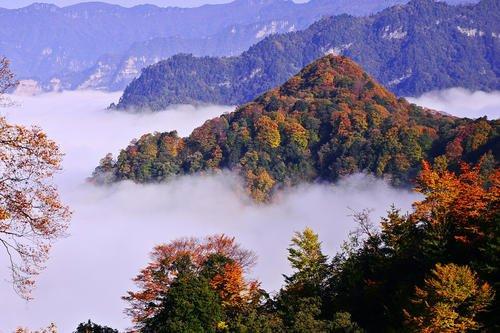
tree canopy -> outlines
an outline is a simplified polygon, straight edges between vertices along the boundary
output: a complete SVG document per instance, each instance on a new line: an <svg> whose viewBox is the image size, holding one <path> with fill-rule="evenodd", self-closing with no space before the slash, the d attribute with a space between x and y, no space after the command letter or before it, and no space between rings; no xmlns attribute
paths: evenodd
<svg viewBox="0 0 500 333"><path fill-rule="evenodd" d="M18 125L9 124L4 117L0 117L0 242L10 263L11 279L15 289L23 298L30 299L36 276L41 272L48 257L51 246L53 242L64 235L70 216L69 208L61 203L56 187L52 183L54 173L60 170L62 155L56 143L49 139L41 129L36 127L28 128ZM14 76L10 71L8 62L4 57L0 62L0 96L9 89L15 86Z"/></svg>

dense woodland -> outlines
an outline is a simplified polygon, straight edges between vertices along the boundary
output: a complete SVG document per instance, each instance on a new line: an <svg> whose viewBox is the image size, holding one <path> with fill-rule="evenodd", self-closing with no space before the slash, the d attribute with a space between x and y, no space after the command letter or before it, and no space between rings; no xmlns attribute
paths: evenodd
<svg viewBox="0 0 500 333"><path fill-rule="evenodd" d="M398 99L371 78L357 65L346 57L328 55L308 66L282 86L272 90L234 112L208 121L185 138L179 137L176 132L146 134L122 150L116 161L108 154L94 172L94 181L110 182L128 179L138 182L161 182L179 174L208 173L223 169L235 170L244 178L247 191L256 201L268 201L275 190L302 182L325 181L332 182L342 176L358 172L366 172L390 179L394 185L408 185L421 168L421 160L427 160L457 170L460 161L473 162L482 161L484 166L495 167L498 162L500 121L482 118L475 120L457 118L410 104L405 99Z"/></svg>
<svg viewBox="0 0 500 333"><path fill-rule="evenodd" d="M266 91L283 83L306 65L330 52L348 56L363 66L366 71L399 96L415 96L428 91L459 86L475 90L489 90L500 89L499 75L500 71L499 55L500 45L500 0L483 0L476 4L463 6L452 6L440 1L428 0L412 0L408 4L392 7L372 16L358 17L343 15L323 19L303 31L270 36L252 47L240 56L221 58L178 55L144 69L141 75L127 87L117 107L121 109L131 108L161 110L172 104L210 103L229 105L237 105L249 102Z"/></svg>
<svg viewBox="0 0 500 333"><path fill-rule="evenodd" d="M276 293L265 292L258 281L250 279L250 270L256 259L253 254L236 243L235 239L224 235L217 235L202 239L188 238L157 246L151 254L151 261L135 278L137 289L129 292L124 298L129 304L127 311L135 323L134 329L140 332L414 332L498 332L500 328L500 311L498 306L500 242L500 170L482 164L474 165L462 164L458 172L449 171L442 165L433 166L423 161L423 167L417 178L415 190L423 194L423 200L414 203L413 212L403 213L395 207L388 207L388 214L376 223L371 223L369 211L360 211L353 216L358 225L336 255L329 257L323 253L320 237L309 228L295 234L288 249L288 260L294 273L285 277L284 286ZM108 332L88 330L79 332Z"/></svg>
<svg viewBox="0 0 500 333"><path fill-rule="evenodd" d="M210 235L205 238L181 238L153 247L149 261L133 280L136 288L122 293L126 312L134 325L127 331L147 333L179 332L220 333L280 333L447 332L500 332L500 195L499 140L500 120L458 118L411 104L388 91L346 56L327 55L312 63L279 87L268 91L235 111L210 120L183 139L174 132L146 134L121 151L117 158L107 155L96 169L91 180L99 184L130 180L140 183L167 181L176 176L199 173L208 174L227 169L239 174L249 195L257 202L270 202L277 190L304 182L333 182L345 175L362 172L385 178L396 186L411 187L421 195L410 212L402 212L396 206L388 207L386 216L373 221L369 210L354 212L353 230L334 255L324 253L320 235L308 227L291 235L287 258L291 269L279 290L266 290L251 272L258 259L254 252L241 246L234 237L223 234ZM60 199L53 176L61 170L63 151L39 128L12 124L0 116L0 241L13 291L26 300L32 300L36 279L44 269L55 241L66 236L72 212ZM483 0L477 6L461 7L453 13L469 20L478 10L484 32L500 14L498 0ZM408 10L452 11L446 4L415 0L408 5L387 11L383 14L398 12L403 21ZM0 99L17 85L8 60L2 57L0 61ZM87 320L76 326L74 333L119 333L116 329ZM468 81L497 87L499 82L489 82L487 69L464 64L465 68L483 73ZM494 43L491 69L498 80L497 41L491 33L482 43ZM234 59L222 59L217 68L208 63L206 69L212 76L224 75L224 63ZM271 37L265 41L286 52L279 40L301 34ZM57 333L57 326L52 324L36 333ZM449 81L436 80L437 84L467 78L468 72ZM426 58L432 68L443 69L431 58ZM386 16L377 15L363 20L375 22ZM396 37L403 32L397 29L384 31ZM447 24L456 24L462 17L453 16ZM31 333L30 329L19 327L15 333ZM422 86L435 78L420 78ZM353 20L348 15L331 20ZM188 66L193 58L182 57ZM477 58L477 66L488 63Z"/></svg>
<svg viewBox="0 0 500 333"><path fill-rule="evenodd" d="M122 91L142 68L179 53L191 53L201 56L223 56L240 54L269 34L304 29L324 16L345 13L357 16L368 15L393 5L405 3L409 0L313 0L300 4L286 0L235 0L215 5L192 8L165 8L153 5L136 6L128 8L104 2L93 1L76 4L66 1L59 2L59 6L40 2L21 9L0 9L0 21L2 25L0 32L0 53L10 58L17 76L22 79L35 79L44 89L53 90L55 78L64 90L81 89L101 89ZM448 0L449 4L468 0ZM12 0L7 2L20 3Z"/></svg>

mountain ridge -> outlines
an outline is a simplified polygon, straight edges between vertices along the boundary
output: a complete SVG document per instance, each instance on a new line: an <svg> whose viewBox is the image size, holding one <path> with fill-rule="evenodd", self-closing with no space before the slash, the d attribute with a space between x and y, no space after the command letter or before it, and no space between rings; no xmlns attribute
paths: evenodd
<svg viewBox="0 0 500 333"><path fill-rule="evenodd" d="M407 0L370 1L366 0L339 0L328 2L314 1L303 4L281 1L260 5L246 5L248 1L190 8L146 6L124 7L96 2L79 4L66 7L38 4L14 10L0 9L0 18L3 27L0 33L0 53L11 59L13 69L19 79L34 79L45 90L52 90L57 86L68 91L84 87L103 90L122 90L146 66L178 53L192 53L196 55L228 56L239 54L269 34L300 30L324 16L346 12L357 15L366 15L380 10L389 5L406 2ZM163 38L153 53L149 49L151 38Z"/></svg>
<svg viewBox="0 0 500 333"><path fill-rule="evenodd" d="M394 185L407 185L420 170L422 159L455 167L463 160L471 162L481 159L494 164L498 163L500 121L474 120L456 118L410 104L404 98L398 98L376 82L348 57L328 55L307 66L281 86L270 90L249 103L240 107L235 111L207 121L185 138L179 137L176 132L146 134L121 151L116 160L110 155L103 159L92 176L95 182L110 182L130 180L140 183L167 181L180 174L207 173L227 169L237 172L244 180L246 190L256 201L269 201L276 190L306 182L332 182L345 175L362 172L390 178Z"/></svg>
<svg viewBox="0 0 500 333"><path fill-rule="evenodd" d="M118 105L118 109L135 108L145 108L160 110L170 105L196 102L233 105L248 102L265 91L284 82L304 66L327 53L347 55L358 62L372 75L398 95L415 96L431 90L460 86L475 90L487 90L500 89L500 62L496 56L500 51L500 0L484 0L472 5L450 6L445 3L428 0L413 0L409 4L392 7L368 17L357 17L342 15L325 18L313 24L306 30L271 36L254 45L239 56L226 58L206 57L195 57L188 55L177 55L146 68L126 89ZM206 68L217 68L216 74Z"/></svg>

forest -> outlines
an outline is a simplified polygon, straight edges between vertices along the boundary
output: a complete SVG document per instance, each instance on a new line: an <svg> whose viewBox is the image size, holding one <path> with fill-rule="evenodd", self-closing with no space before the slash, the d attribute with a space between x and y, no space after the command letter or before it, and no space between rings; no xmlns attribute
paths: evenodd
<svg viewBox="0 0 500 333"><path fill-rule="evenodd" d="M259 282L251 277L251 269L257 259L252 251L242 248L233 237L225 235L213 235L204 239L184 238L156 246L151 254L151 261L135 276L136 289L128 292L123 298L128 304L126 312L133 320L136 332L417 332L497 332L500 328L498 300L500 244L499 221L500 205L500 171L481 164L472 165L461 162L459 172L448 171L442 164L433 166L424 161L413 188L422 195L422 199L414 203L412 212L403 213L396 207L388 207L387 215L374 223L366 210L352 214L357 227L343 244L340 251L330 258L323 253L321 237L309 228L294 233L288 249L288 261L293 273L284 276L284 284L278 292L264 291ZM96 332L112 333L116 331L90 323L80 325L76 332Z"/></svg>
<svg viewBox="0 0 500 333"><path fill-rule="evenodd" d="M134 109L138 110L147 109L160 111L174 104L207 103L229 105L237 105L249 102L271 89L282 84L308 64L328 53L347 56L363 66L366 71L398 96L416 96L429 91L459 86L473 90L494 90L500 87L498 76L498 54L499 40L497 34L500 29L500 0L482 0L477 3L458 6L451 6L443 1L423 0L413 0L404 5L393 6L371 16L361 17L341 15L324 18L302 31L271 35L238 56L226 57L197 57L187 54L177 55L145 68L139 77L129 84L116 107L121 110Z"/></svg>
<svg viewBox="0 0 500 333"><path fill-rule="evenodd" d="M458 118L410 104L404 99L396 97L368 75L355 63L347 57L328 55L310 64L280 87L268 92L233 112L208 121L183 139L174 132L145 134L139 140L135 140L114 159L112 155L106 155L94 172L93 182L108 183L129 179L139 183L167 181L178 174L211 173L226 169L234 170L242 177L246 191L258 202L270 201L277 190L305 182L333 182L343 176L359 172L369 173L389 179L396 186L409 186L420 170L422 159L457 171L461 161L472 163L481 161L484 167L493 168L498 164L500 121L483 118L474 120Z"/></svg>
<svg viewBox="0 0 500 333"><path fill-rule="evenodd" d="M90 225L92 237L81 252L67 252L72 264L61 264L63 279L76 279L72 287L91 293L101 281L99 275L111 274L115 283L124 276L133 280L122 294L124 315L131 321L127 332L272 333L457 332L500 332L499 290L500 286L500 120L461 118L415 105L393 94L353 60L345 56L325 54L279 86L256 96L245 95L254 100L218 117L208 120L183 138L175 131L148 133L133 141L116 156L106 154L85 184L81 177L62 192L57 181L65 156L64 141L60 147L40 127L11 123L8 115L0 115L0 244L8 287L23 301L33 301L38 281L47 283L45 293L54 298L70 293L74 304L60 303L69 308L82 301L70 289L61 291L54 280L44 282L42 272L52 263L49 259L56 241L70 236L72 216L91 211L79 221ZM323 242L327 235L310 228L315 219L302 219L299 229L287 219L286 224L293 227L285 254L289 271L273 268L272 274L283 279L279 288L268 289L253 270L262 258L230 233L205 233L199 238L184 229L182 213L172 225L161 220L160 242L152 241L149 206L142 211L133 232L146 231L148 256L137 270L132 266L131 252L123 251L139 238L119 232L126 220L114 220L109 211L127 206L112 206L109 193L98 189L116 189L118 181L131 187L128 206L141 206L158 192L140 199L135 190L143 184L163 184L183 175L216 175L227 171L238 176L248 208L264 209L272 205L278 193L302 184L334 185L348 175L367 174L388 185L419 195L408 212L395 205L386 207L386 215L376 216L368 209L352 211L352 230L339 246ZM70 329L74 333L118 333L114 323L93 322L102 318L82 318ZM7 59L0 57L0 99L18 86ZM208 61L202 70L225 81L224 66L235 59L224 58L216 67ZM67 205L65 194L86 186L77 196L91 197L81 205ZM37 331L19 326L14 333L58 333L57 322ZM95 263L104 250L115 255L103 273ZM73 148L80 168L88 147L76 141ZM496 6L499 0L481 0L479 10ZM92 283L87 271L76 277L76 267L98 272ZM413 0L409 6L431 8L427 0ZM110 318L108 311L95 306L107 296L98 295L91 304ZM110 230L121 238L122 243L110 243ZM296 34L265 39L279 49L276 41ZM120 274L120 265L134 268L132 274ZM190 68L191 56L177 56L186 63L181 68ZM178 205L190 205L191 191L187 194ZM89 140L93 133L82 131L92 146L103 140ZM185 237L172 237L173 228L180 228ZM106 200L104 211L94 210L97 202ZM100 109L106 116L129 115ZM332 217L332 232L339 232L338 221ZM482 88L497 84L486 77ZM258 234L274 231L267 224ZM223 90L232 98L242 98L228 90ZM318 212L330 218L332 209ZM81 307L77 310L89 314L89 308ZM210 219L204 216L198 221L204 224ZM474 5L459 10L474 11ZM93 263L86 267L83 256ZM158 211L166 203L162 196ZM335 20L351 20L346 15ZM435 4L446 11L446 4ZM83 168L87 177L92 169ZM101 248L100 240L110 246ZM128 125L136 126L136 117ZM58 320L67 315L64 309Z"/></svg>

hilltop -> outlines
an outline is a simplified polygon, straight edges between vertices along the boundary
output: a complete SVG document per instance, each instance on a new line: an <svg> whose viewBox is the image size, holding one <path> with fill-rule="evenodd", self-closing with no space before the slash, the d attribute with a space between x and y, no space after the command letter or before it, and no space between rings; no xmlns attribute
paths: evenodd
<svg viewBox="0 0 500 333"><path fill-rule="evenodd" d="M482 158L492 165L498 161L498 141L499 121L460 119L416 106L396 96L380 85L351 60L342 56L328 55L307 66L298 74L279 87L271 90L233 112L208 121L183 139L174 132L146 134L121 151L116 161L108 155L94 173L94 181L116 181L128 179L138 182L155 182L166 181L177 175L229 169L238 172L245 180L248 193L258 201L267 201L276 189L305 182L322 181L332 182L344 175L361 172L389 178L397 185L408 184L420 169L423 159L453 168L462 160L474 162Z"/></svg>
<svg viewBox="0 0 500 333"><path fill-rule="evenodd" d="M230 105L238 105L249 102L266 91L282 84L307 64L327 54L346 55L362 65L367 72L399 96L416 96L429 91L459 86L473 90L491 90L500 89L500 69L497 54L500 47L500 0L484 0L474 5L452 6L445 3L431 0L414 0L405 5L394 6L372 16L358 17L343 15L326 18L301 31L270 36L237 57L197 57L190 55L178 55L144 69L141 75L126 88L118 105L118 109L141 108L161 110L172 104L208 103Z"/></svg>

